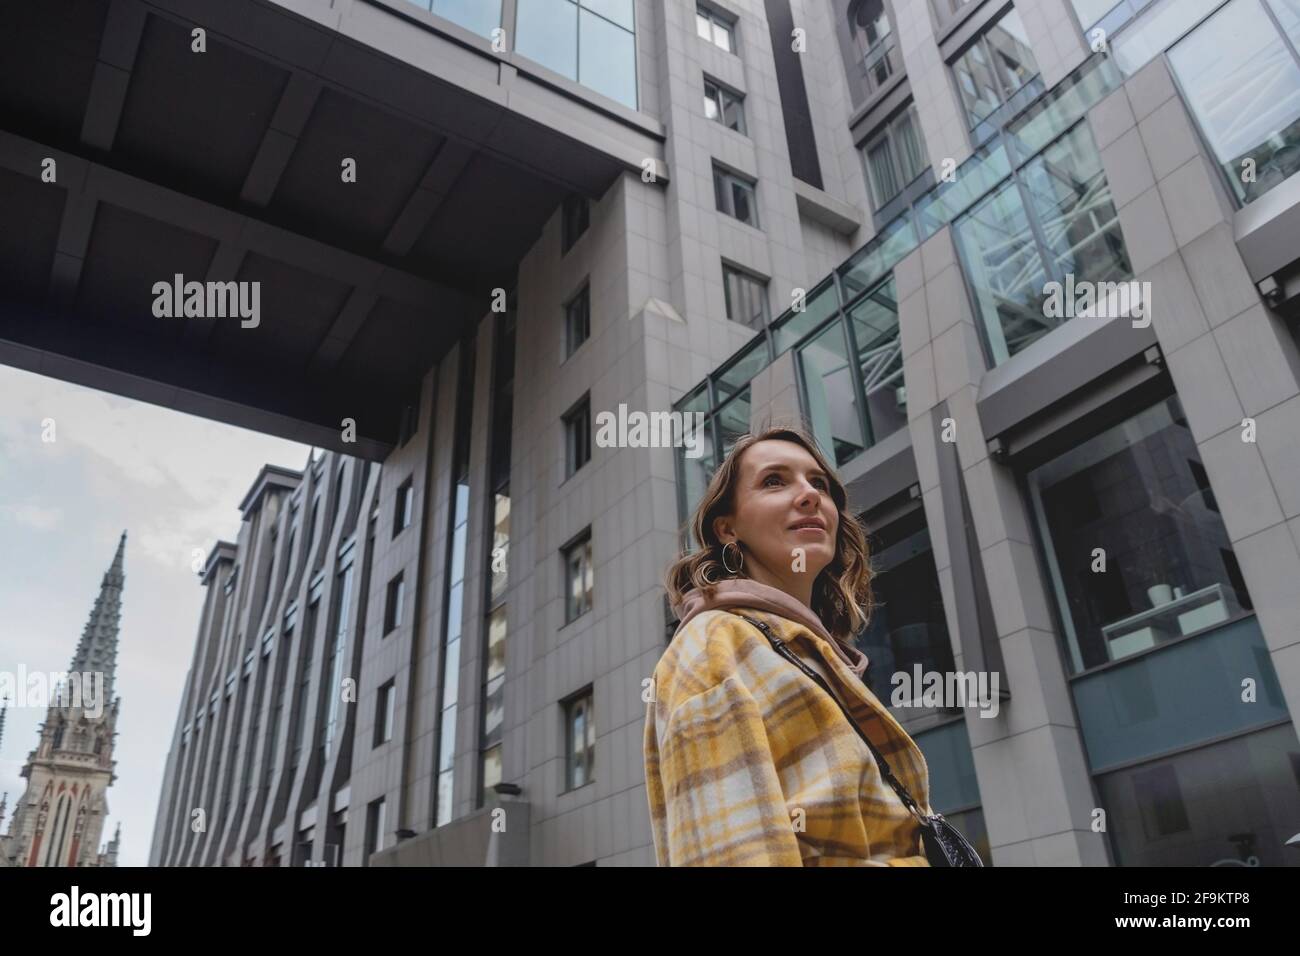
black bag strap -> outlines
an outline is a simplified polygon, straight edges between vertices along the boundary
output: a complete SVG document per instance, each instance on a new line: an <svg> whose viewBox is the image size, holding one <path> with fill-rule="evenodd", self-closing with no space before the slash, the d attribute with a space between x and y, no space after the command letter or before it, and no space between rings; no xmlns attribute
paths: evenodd
<svg viewBox="0 0 1300 956"><path fill-rule="evenodd" d="M902 802L924 826L932 826L932 818L922 813L917 804L904 785L894 775L888 763L836 694L822 677L810 668L791 651L786 641L776 635L767 624L743 614L737 615L757 627L781 655L793 663L827 692L840 708L848 722L854 728L873 754L882 777L894 790Z"/></svg>

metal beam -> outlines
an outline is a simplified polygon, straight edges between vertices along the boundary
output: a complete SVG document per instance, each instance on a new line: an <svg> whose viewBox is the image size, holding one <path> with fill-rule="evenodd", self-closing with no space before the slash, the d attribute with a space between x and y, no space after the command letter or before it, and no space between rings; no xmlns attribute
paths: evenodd
<svg viewBox="0 0 1300 956"><path fill-rule="evenodd" d="M147 14L140 0L111 0L84 115L80 139L88 146L107 152L112 149L123 110Z"/></svg>

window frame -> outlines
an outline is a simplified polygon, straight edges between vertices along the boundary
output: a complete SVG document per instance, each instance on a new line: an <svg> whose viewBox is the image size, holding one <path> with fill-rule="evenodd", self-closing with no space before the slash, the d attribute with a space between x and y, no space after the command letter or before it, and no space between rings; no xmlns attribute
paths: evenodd
<svg viewBox="0 0 1300 956"><path fill-rule="evenodd" d="M565 699L562 704L563 733L565 742L564 793L570 792L594 782L594 760L596 741L596 734L594 726L594 684L589 686ZM584 745L581 755L574 751L574 722L581 707L582 712ZM575 770L581 764L583 775L583 783L575 783Z"/></svg>
<svg viewBox="0 0 1300 956"><path fill-rule="evenodd" d="M736 265L724 259L722 263L725 314L727 319L757 331L762 331L770 326L772 319L769 295L770 279L763 277L752 271ZM733 302L729 278L733 275L754 284L759 291L759 299L762 305L762 324L758 326L735 316L733 312L736 307Z"/></svg>
<svg viewBox="0 0 1300 956"><path fill-rule="evenodd" d="M972 38L947 60L946 64L967 124L967 133L977 148L990 137L975 137L975 132L990 124L1002 126L995 121L998 115L1042 75L1042 69L1031 46L1027 44L1033 63L1033 70L1020 85L1013 90L1007 90L1005 78L997 67L996 55L989 41L989 35L1009 17L1014 16L1024 28L1024 21L1015 5L1008 5L996 18L984 24ZM998 105L982 118L974 118L956 67L978 46L985 59L999 98ZM1040 90L1033 94L1035 98L1041 94Z"/></svg>
<svg viewBox="0 0 1300 956"><path fill-rule="evenodd" d="M590 391L580 398L561 416L565 445L565 481L577 474L592 458L592 440Z"/></svg>
<svg viewBox="0 0 1300 956"><path fill-rule="evenodd" d="M716 211L754 229L761 229L757 200L757 182L746 175L737 172L715 161L712 166ZM735 212L735 196L734 191L737 185L748 191L748 202L752 215L752 221L740 218Z"/></svg>
<svg viewBox="0 0 1300 956"><path fill-rule="evenodd" d="M411 526L413 515L413 476L408 476L397 488L394 507L393 526L392 538L394 539L403 531Z"/></svg>
<svg viewBox="0 0 1300 956"><path fill-rule="evenodd" d="M747 123L745 112L745 94L705 74L703 78L704 90L705 115L707 119L748 138ZM731 126L726 122L727 97L732 99L733 104L737 109L736 114L739 120L739 128ZM711 101L718 114L714 117L708 117L707 106ZM711 87L714 95L709 95Z"/></svg>
<svg viewBox="0 0 1300 956"><path fill-rule="evenodd" d="M577 620L594 609L594 548L592 530L590 525L560 548L565 608L564 626ZM580 550L577 572L579 581L591 578L591 588L582 592L586 604L579 604L573 600L573 579L570 574L571 566L571 557Z"/></svg>
<svg viewBox="0 0 1300 956"><path fill-rule="evenodd" d="M572 356L591 337L591 317L590 282L589 278L584 280L580 289L565 302L565 360ZM582 303L581 336L576 337L574 308Z"/></svg>
<svg viewBox="0 0 1300 956"><path fill-rule="evenodd" d="M696 3L696 37L704 40L723 52L738 56L738 18L715 7L702 3ZM723 30L728 39L728 46L719 45L716 39L718 27ZM705 37L700 32L700 19L708 21L710 25L710 37Z"/></svg>
<svg viewBox="0 0 1300 956"><path fill-rule="evenodd" d="M578 193L571 193L563 201L561 215L561 257L565 256L590 229L590 199Z"/></svg>
<svg viewBox="0 0 1300 956"><path fill-rule="evenodd" d="M375 726L372 749L392 741L393 721L395 710L395 679L391 678L379 687L376 705Z"/></svg>
<svg viewBox="0 0 1300 956"><path fill-rule="evenodd" d="M919 115L913 102L909 100L906 105L883 122L876 132L865 140L859 151L863 165L873 206L873 213L879 212L900 196L907 192L908 188L930 168L924 137L919 122ZM910 122L917 138L923 165L909 178L905 180L897 145L897 128L906 119ZM870 155L873 149L878 147L883 143L887 144L890 164L898 186L897 190L890 196L882 198L877 186L870 159Z"/></svg>
<svg viewBox="0 0 1300 956"><path fill-rule="evenodd" d="M401 626L404 611L405 593L404 569L396 574L386 585L384 611L384 627L382 636L386 637Z"/></svg>

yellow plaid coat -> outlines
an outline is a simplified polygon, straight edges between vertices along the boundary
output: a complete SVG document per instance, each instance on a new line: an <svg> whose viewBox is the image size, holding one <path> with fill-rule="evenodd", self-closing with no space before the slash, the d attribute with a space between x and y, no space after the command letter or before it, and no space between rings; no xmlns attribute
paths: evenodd
<svg viewBox="0 0 1300 956"><path fill-rule="evenodd" d="M822 688L774 649L765 636L738 613L766 622L805 664L828 682L924 812L929 812L928 770L920 750L887 709L822 638L803 625L766 611L712 609L695 615L678 631L654 671L653 700L648 704L643 744L647 791L657 863L661 866L737 865L752 866L927 866L917 821L880 774L870 750Z"/></svg>

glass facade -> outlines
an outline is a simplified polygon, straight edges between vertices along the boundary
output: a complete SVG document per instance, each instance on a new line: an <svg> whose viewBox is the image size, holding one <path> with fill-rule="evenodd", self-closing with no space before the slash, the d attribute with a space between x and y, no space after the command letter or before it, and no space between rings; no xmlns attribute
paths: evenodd
<svg viewBox="0 0 1300 956"><path fill-rule="evenodd" d="M1088 123L1081 122L1034 157L954 224L953 233L994 364L1000 364L1069 318L1049 316L1047 282L1065 283L1071 274L1075 283L1127 281L1133 275L1110 190Z"/></svg>
<svg viewBox="0 0 1300 956"><path fill-rule="evenodd" d="M1190 429L1177 398L1170 397L1027 473L1027 481L1061 615L1071 671L1078 673L1238 618L1253 608Z"/></svg>
<svg viewBox="0 0 1300 956"><path fill-rule="evenodd" d="M1029 45L1028 37L1018 13L1012 8L979 36L952 65L957 86L971 129L980 125L1039 72Z"/></svg>
<svg viewBox="0 0 1300 956"><path fill-rule="evenodd" d="M895 284L892 275L843 311L836 308L833 294L825 301L834 311L830 322L810 335L798 351L798 365L803 386L802 395L811 427L819 444L841 465L880 440L908 424Z"/></svg>
<svg viewBox="0 0 1300 956"><path fill-rule="evenodd" d="M1295 834L1300 816L1300 746L1293 724L1283 724L1097 777L1097 786L1108 815L1108 829L1117 866L1294 866L1300 863L1300 854L1285 842Z"/></svg>
<svg viewBox="0 0 1300 956"><path fill-rule="evenodd" d="M481 655L480 694L479 763L477 805L483 807L488 791L503 780L503 731L507 641L509 636L507 596L508 591L511 521L510 479L516 324L516 313L512 307L501 317L494 346L494 358L490 479L491 510L486 575L488 581L484 628L486 650Z"/></svg>
<svg viewBox="0 0 1300 956"><path fill-rule="evenodd" d="M638 106L635 32L632 0L517 0L515 48L518 53L560 74L633 109Z"/></svg>
<svg viewBox="0 0 1300 956"><path fill-rule="evenodd" d="M1186 100L1239 202L1251 203L1300 169L1300 57L1295 46L1300 42L1300 1L1280 0L1233 0L1170 50L1168 59Z"/></svg>
<svg viewBox="0 0 1300 956"><path fill-rule="evenodd" d="M492 31L501 25L502 0L406 0L416 6L436 14L486 38L491 38Z"/></svg>
<svg viewBox="0 0 1300 956"><path fill-rule="evenodd" d="M868 627L855 638L856 646L868 656L869 666L864 679L874 694L884 703L890 702L894 692L893 677L898 672L910 674L918 664L924 672L952 672L954 660L924 509L919 507L870 535L874 606ZM950 713L959 714L961 709L953 708Z"/></svg>
<svg viewBox="0 0 1300 956"><path fill-rule="evenodd" d="M342 670L349 628L353 574L353 565L349 564L337 577L338 594L335 615L335 639L331 647L328 666L329 679L326 688L328 704L323 746L326 759L339 732L339 714L342 697Z"/></svg>
<svg viewBox="0 0 1300 956"><path fill-rule="evenodd" d="M437 783L434 792L434 826L442 826L451 821L453 812L455 749L458 704L461 642L464 620L465 572L470 495L469 455L471 434L475 359L474 339L470 337L461 341L457 389L455 440L452 472L450 529L444 627L441 644L439 733L436 742Z"/></svg>

